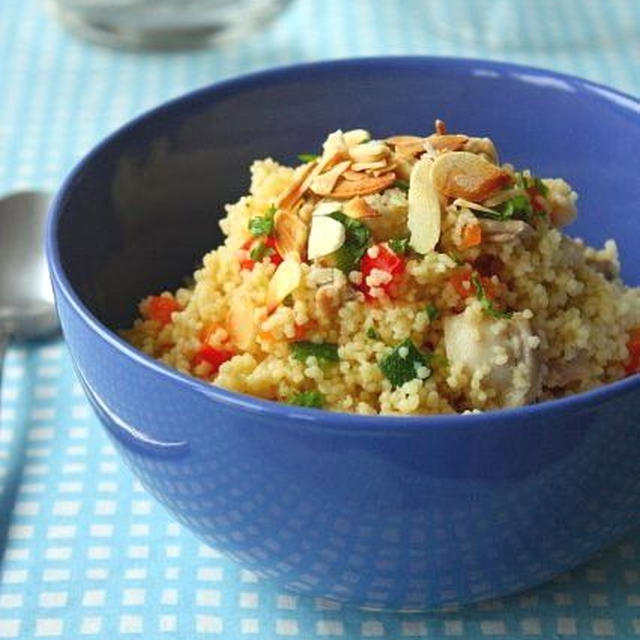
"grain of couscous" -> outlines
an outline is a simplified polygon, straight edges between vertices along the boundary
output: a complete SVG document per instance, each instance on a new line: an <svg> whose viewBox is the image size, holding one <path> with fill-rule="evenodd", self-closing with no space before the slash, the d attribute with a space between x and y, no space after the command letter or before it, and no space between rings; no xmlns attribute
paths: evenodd
<svg viewBox="0 0 640 640"><path fill-rule="evenodd" d="M226 243L204 256L193 286L148 297L140 303L140 317L124 335L133 345L170 366L230 390L299 405L366 414L449 413L517 406L576 393L623 377L640 369L640 289L622 285L615 242L611 239L598 251L562 233L561 228L575 219L577 195L562 178L539 178L500 162L491 139L447 133L442 121L436 121L436 132L425 137L402 135L374 141L364 129L329 134L319 156L304 155L298 167L289 168L269 159L253 162L250 193L228 207L221 223Z"/></svg>

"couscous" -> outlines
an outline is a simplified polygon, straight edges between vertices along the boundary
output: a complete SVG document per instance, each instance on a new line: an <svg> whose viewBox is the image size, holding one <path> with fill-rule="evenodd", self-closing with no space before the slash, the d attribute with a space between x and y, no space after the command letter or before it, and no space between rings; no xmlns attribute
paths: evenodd
<svg viewBox="0 0 640 640"><path fill-rule="evenodd" d="M613 239L598 251L560 231L576 217L576 194L562 178L542 178L500 162L492 140L447 132L443 122L437 120L434 134L423 136L399 135L374 141L366 130L335 131L328 136L319 155L304 154L298 167L285 167L268 158L252 164L250 193L228 207L220 224L227 240L205 256L191 286L150 296L140 303L140 317L124 335L134 346L174 368L230 390L296 405L367 414L423 414L477 411L518 406L576 393L622 378L640 369L640 289L625 287L619 277L618 253Z"/></svg>

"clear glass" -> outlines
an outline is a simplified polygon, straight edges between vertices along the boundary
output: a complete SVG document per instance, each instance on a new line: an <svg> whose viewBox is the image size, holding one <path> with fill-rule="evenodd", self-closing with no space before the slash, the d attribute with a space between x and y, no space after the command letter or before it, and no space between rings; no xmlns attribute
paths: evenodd
<svg viewBox="0 0 640 640"><path fill-rule="evenodd" d="M282 11L292 0L48 0L48 6L60 21L73 32L98 43L113 46L159 49L175 49L201 47L243 36L264 25Z"/></svg>

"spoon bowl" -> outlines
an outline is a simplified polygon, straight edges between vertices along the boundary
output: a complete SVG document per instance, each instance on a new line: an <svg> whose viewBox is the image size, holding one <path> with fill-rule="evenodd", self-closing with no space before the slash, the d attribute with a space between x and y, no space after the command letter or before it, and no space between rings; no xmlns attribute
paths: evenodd
<svg viewBox="0 0 640 640"><path fill-rule="evenodd" d="M59 330L43 247L43 242L47 210L51 199L49 194L37 191L24 191L15 193L0 199L0 343L9 338L20 340L44 337Z"/></svg>

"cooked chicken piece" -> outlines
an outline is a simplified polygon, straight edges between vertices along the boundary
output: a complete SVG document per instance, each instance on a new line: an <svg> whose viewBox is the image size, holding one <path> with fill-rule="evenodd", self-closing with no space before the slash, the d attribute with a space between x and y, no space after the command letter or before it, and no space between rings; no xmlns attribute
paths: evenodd
<svg viewBox="0 0 640 640"><path fill-rule="evenodd" d="M521 313L514 314L510 319L493 319L476 307L468 307L463 313L444 318L444 339L447 358L452 366L458 365L470 375L479 372L486 372L482 377L482 387L496 391L499 406L512 407L524 405L535 400L539 393L541 384L540 373L539 339L532 333L529 322Z"/></svg>
<svg viewBox="0 0 640 640"><path fill-rule="evenodd" d="M527 223L521 220L503 220L505 221L486 219L483 218L478 220L482 230L482 238L483 242L492 243L501 243L512 242L518 238L525 240L535 236L535 231L533 227Z"/></svg>
<svg viewBox="0 0 640 640"><path fill-rule="evenodd" d="M552 388L562 388L587 376L589 364L589 353L585 350L581 350L570 360L564 360L560 359L552 361L548 363L548 373L545 382L545 386Z"/></svg>

